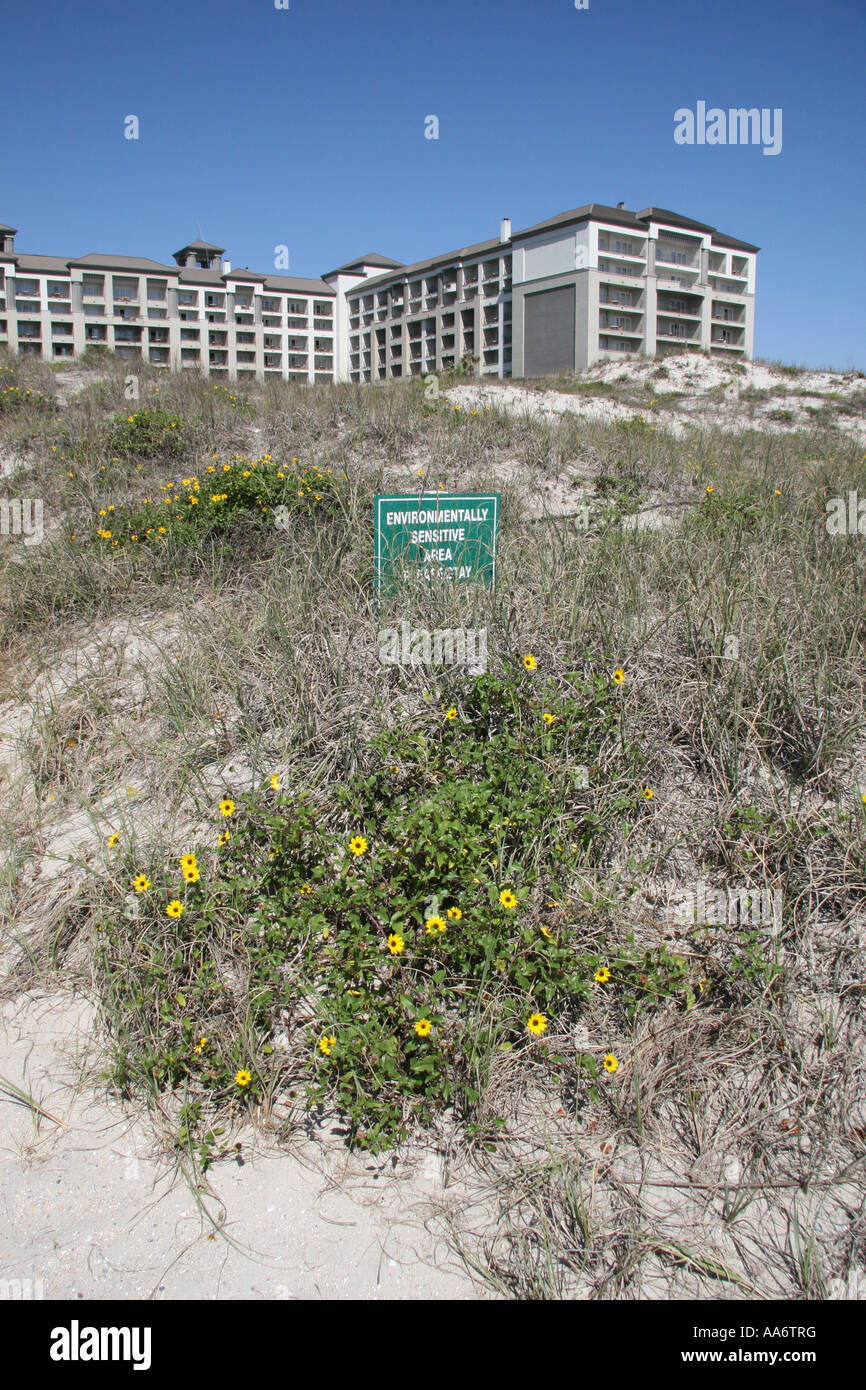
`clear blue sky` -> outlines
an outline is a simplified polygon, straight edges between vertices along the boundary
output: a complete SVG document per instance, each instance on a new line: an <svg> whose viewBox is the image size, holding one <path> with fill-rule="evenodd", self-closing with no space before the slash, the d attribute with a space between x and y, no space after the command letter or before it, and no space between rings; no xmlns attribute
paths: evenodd
<svg viewBox="0 0 866 1390"><path fill-rule="evenodd" d="M510 216L515 230L585 202L668 207L759 245L756 354L798 363L866 368L866 298L863 273L866 4L858 0L595 0L582 12L569 0L291 0L287 12L266 0L90 0L84 5L9 5L2 21L0 220L19 227L18 250L73 256L96 250L145 255L164 262L197 232L225 247L233 265L271 270L277 244L289 246L291 274L314 276L371 249L407 262L497 235L501 216ZM757 146L678 146L673 139L675 109L708 106L783 108L783 146L777 157ZM124 117L140 118L140 140L124 140ZM440 139L423 138L427 115L439 117Z"/></svg>

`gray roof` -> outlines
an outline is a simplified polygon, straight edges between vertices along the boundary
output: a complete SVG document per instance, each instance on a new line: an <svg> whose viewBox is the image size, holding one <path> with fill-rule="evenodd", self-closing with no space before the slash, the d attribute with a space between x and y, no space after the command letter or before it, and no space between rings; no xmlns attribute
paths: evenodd
<svg viewBox="0 0 866 1390"><path fill-rule="evenodd" d="M733 238L719 232L713 227L682 216L664 209L648 208L637 214L639 218L645 220L656 220L674 226L681 226L686 229L694 229L704 233L710 233L712 243L752 252L757 252L761 249L753 244Z"/></svg>
<svg viewBox="0 0 866 1390"><path fill-rule="evenodd" d="M197 240L190 243L173 254L177 257L188 251L202 250L216 253L220 255L224 252L225 248L213 245L202 240Z"/></svg>
<svg viewBox="0 0 866 1390"><path fill-rule="evenodd" d="M402 263L377 253L368 253L349 262L325 274L329 276L354 271L357 267L374 266L391 269L402 268Z"/></svg>
<svg viewBox="0 0 866 1390"><path fill-rule="evenodd" d="M179 275L179 284L189 284L210 285L221 289L225 288L223 275L217 270L208 270L198 267L179 267L175 267L175 273Z"/></svg>
<svg viewBox="0 0 866 1390"><path fill-rule="evenodd" d="M15 257L18 270L35 272L39 273L54 272L69 276L69 262L65 258L21 253Z"/></svg>
<svg viewBox="0 0 866 1390"><path fill-rule="evenodd" d="M712 236L712 242L714 246L717 245L743 251L757 252L761 249L757 246L719 233L714 232Z"/></svg>
<svg viewBox="0 0 866 1390"><path fill-rule="evenodd" d="M108 253L89 253L83 257L69 259L69 266L114 270L149 271L178 275L179 270L176 265L170 266L145 258L130 257Z"/></svg>
<svg viewBox="0 0 866 1390"><path fill-rule="evenodd" d="M18 229L11 227L5 224L0 223L0 232L15 235Z"/></svg>
<svg viewBox="0 0 866 1390"><path fill-rule="evenodd" d="M312 293L318 296L334 298L336 294L335 290L323 280L318 279L278 276L267 276L265 282L266 288L286 292L303 292Z"/></svg>
<svg viewBox="0 0 866 1390"><path fill-rule="evenodd" d="M248 267L238 268L233 267L229 272L223 272L223 278L227 280L239 280L256 281L264 283L267 278L265 274L258 272L253 272Z"/></svg>

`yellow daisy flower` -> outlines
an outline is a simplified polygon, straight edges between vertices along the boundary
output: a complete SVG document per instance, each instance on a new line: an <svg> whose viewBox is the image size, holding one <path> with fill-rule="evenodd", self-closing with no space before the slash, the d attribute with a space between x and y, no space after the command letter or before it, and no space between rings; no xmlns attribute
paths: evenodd
<svg viewBox="0 0 866 1390"><path fill-rule="evenodd" d="M236 1072L235 1079L236 1084L240 1087L243 1088L249 1085L252 1079L251 1073L245 1069L241 1069Z"/></svg>
<svg viewBox="0 0 866 1390"><path fill-rule="evenodd" d="M387 945L390 953L396 955L403 952L405 943L403 938L399 934L393 933L388 937Z"/></svg>
<svg viewBox="0 0 866 1390"><path fill-rule="evenodd" d="M446 931L446 923L440 916L434 916L427 919L425 926L428 934L433 935Z"/></svg>
<svg viewBox="0 0 866 1390"><path fill-rule="evenodd" d="M604 1059L603 1065L605 1070L610 1074L614 1073L618 1070L619 1064L618 1059L612 1054L607 1054Z"/></svg>
<svg viewBox="0 0 866 1390"><path fill-rule="evenodd" d="M136 876L133 880L133 887L136 892L139 893L147 891L151 885L146 875L142 873Z"/></svg>
<svg viewBox="0 0 866 1390"><path fill-rule="evenodd" d="M462 911L459 907L453 906L448 908L447 913L448 918L457 921L462 920Z"/></svg>
<svg viewBox="0 0 866 1390"><path fill-rule="evenodd" d="M414 1025L414 1030L419 1037L425 1037L429 1036L433 1025L429 1019L424 1018L417 1021Z"/></svg>
<svg viewBox="0 0 866 1390"><path fill-rule="evenodd" d="M275 791L279 791L282 786L282 777L278 774L274 774L270 779L270 788Z"/></svg>
<svg viewBox="0 0 866 1390"><path fill-rule="evenodd" d="M524 667L528 670L534 670L537 666L537 660L531 653L524 656L523 661Z"/></svg>
<svg viewBox="0 0 866 1390"><path fill-rule="evenodd" d="M540 1013L533 1013L529 1018L527 1022L528 1031L535 1036L539 1036L545 1032L547 1028L547 1019L545 1015Z"/></svg>
<svg viewBox="0 0 866 1390"><path fill-rule="evenodd" d="M108 837L107 844L109 848L115 847L118 842L120 837L118 832L114 832Z"/></svg>
<svg viewBox="0 0 866 1390"><path fill-rule="evenodd" d="M616 668L612 674L612 679L615 685L622 685L625 680L625 671L621 668Z"/></svg>
<svg viewBox="0 0 866 1390"><path fill-rule="evenodd" d="M320 1039L318 1045L321 1052L324 1056L330 1055L336 1044L336 1037L333 1035L323 1035Z"/></svg>
<svg viewBox="0 0 866 1390"><path fill-rule="evenodd" d="M556 716L549 712L544 712L542 716L543 722L549 726L555 722Z"/></svg>
<svg viewBox="0 0 866 1390"><path fill-rule="evenodd" d="M356 835L349 841L349 848L352 854L359 857L365 853L368 847L368 843L365 837L360 835Z"/></svg>
<svg viewBox="0 0 866 1390"><path fill-rule="evenodd" d="M224 798L219 804L218 808L221 814L227 818L233 816L235 809L235 804L230 798Z"/></svg>
<svg viewBox="0 0 866 1390"><path fill-rule="evenodd" d="M184 910L184 905L179 901L175 899L170 901L166 907L166 915L172 918L179 918L182 914Z"/></svg>
<svg viewBox="0 0 866 1390"><path fill-rule="evenodd" d="M455 707L451 707L446 711L445 716L449 721L452 721L458 717L458 712Z"/></svg>
<svg viewBox="0 0 866 1390"><path fill-rule="evenodd" d="M597 983L604 984L610 979L610 970L606 967L600 967L595 973L593 978Z"/></svg>
<svg viewBox="0 0 866 1390"><path fill-rule="evenodd" d="M517 904L517 899L513 892L509 889L503 889L499 895L499 899L502 906L507 909L513 909Z"/></svg>

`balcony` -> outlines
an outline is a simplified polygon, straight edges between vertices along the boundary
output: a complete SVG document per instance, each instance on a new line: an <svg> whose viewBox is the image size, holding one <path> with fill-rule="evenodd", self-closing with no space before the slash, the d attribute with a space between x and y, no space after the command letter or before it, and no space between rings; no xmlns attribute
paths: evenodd
<svg viewBox="0 0 866 1390"><path fill-rule="evenodd" d="M687 345L698 341L699 335L695 329L689 329L685 324L661 323L657 325L656 335L657 339L664 339L670 341L677 341Z"/></svg>
<svg viewBox="0 0 866 1390"><path fill-rule="evenodd" d="M721 293L743 300L748 293L746 283L728 278L723 279L711 274L708 278L710 288L715 295Z"/></svg>
<svg viewBox="0 0 866 1390"><path fill-rule="evenodd" d="M646 251L645 246L639 246L635 243L625 243L613 241L599 237L598 252L600 256L611 257L618 262L623 262L632 268L630 273L645 274L646 258ZM630 249L624 249L627 245Z"/></svg>
<svg viewBox="0 0 866 1390"><path fill-rule="evenodd" d="M711 345L715 347L738 350L742 350L744 346L744 328L734 325L727 327L714 327L711 336Z"/></svg>
<svg viewBox="0 0 866 1390"><path fill-rule="evenodd" d="M610 331L620 335L642 337L641 314L621 315L600 311L599 316L599 328L604 331Z"/></svg>

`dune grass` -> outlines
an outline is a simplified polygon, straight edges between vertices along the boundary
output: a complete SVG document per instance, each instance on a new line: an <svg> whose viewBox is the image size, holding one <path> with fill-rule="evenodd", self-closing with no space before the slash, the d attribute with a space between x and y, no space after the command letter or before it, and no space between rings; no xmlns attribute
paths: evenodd
<svg viewBox="0 0 866 1390"><path fill-rule="evenodd" d="M126 374L110 362L62 410L31 393L52 391L46 368L5 362L17 403L0 416L3 447L19 459L13 495L44 498L47 534L40 547L0 541L4 699L32 716L26 741L31 794L3 799L5 831L23 850L7 862L1 893L20 951L8 989L47 967L95 994L105 1023L107 1084L173 1118L177 1145L207 1169L230 1127L248 1118L282 1136L335 1124L347 1144L382 1152L411 1140L472 1161L502 1202L483 1232L453 1224L457 1247L507 1297L630 1296L642 1287L713 1296L818 1296L864 1261L862 969L866 844L862 537L827 535L826 500L866 489L863 451L830 425L786 435L701 429L678 441L655 416L612 424L570 416L544 422L428 401L420 384L230 390L136 366L139 399L125 398ZM380 489L496 488L505 475L497 589L374 594L371 497ZM382 666L376 634L407 620L415 628L487 629L488 672ZM675 920L670 901L699 883L782 892L782 928ZM526 521L524 494L580 461L600 503L588 530L560 517ZM37 866L58 816L86 818L91 839L72 892L39 900ZM651 495L668 517L659 531L622 524ZM154 811L146 827L118 791L132 783ZM686 1193L689 1205L652 1205L660 1193Z"/></svg>

